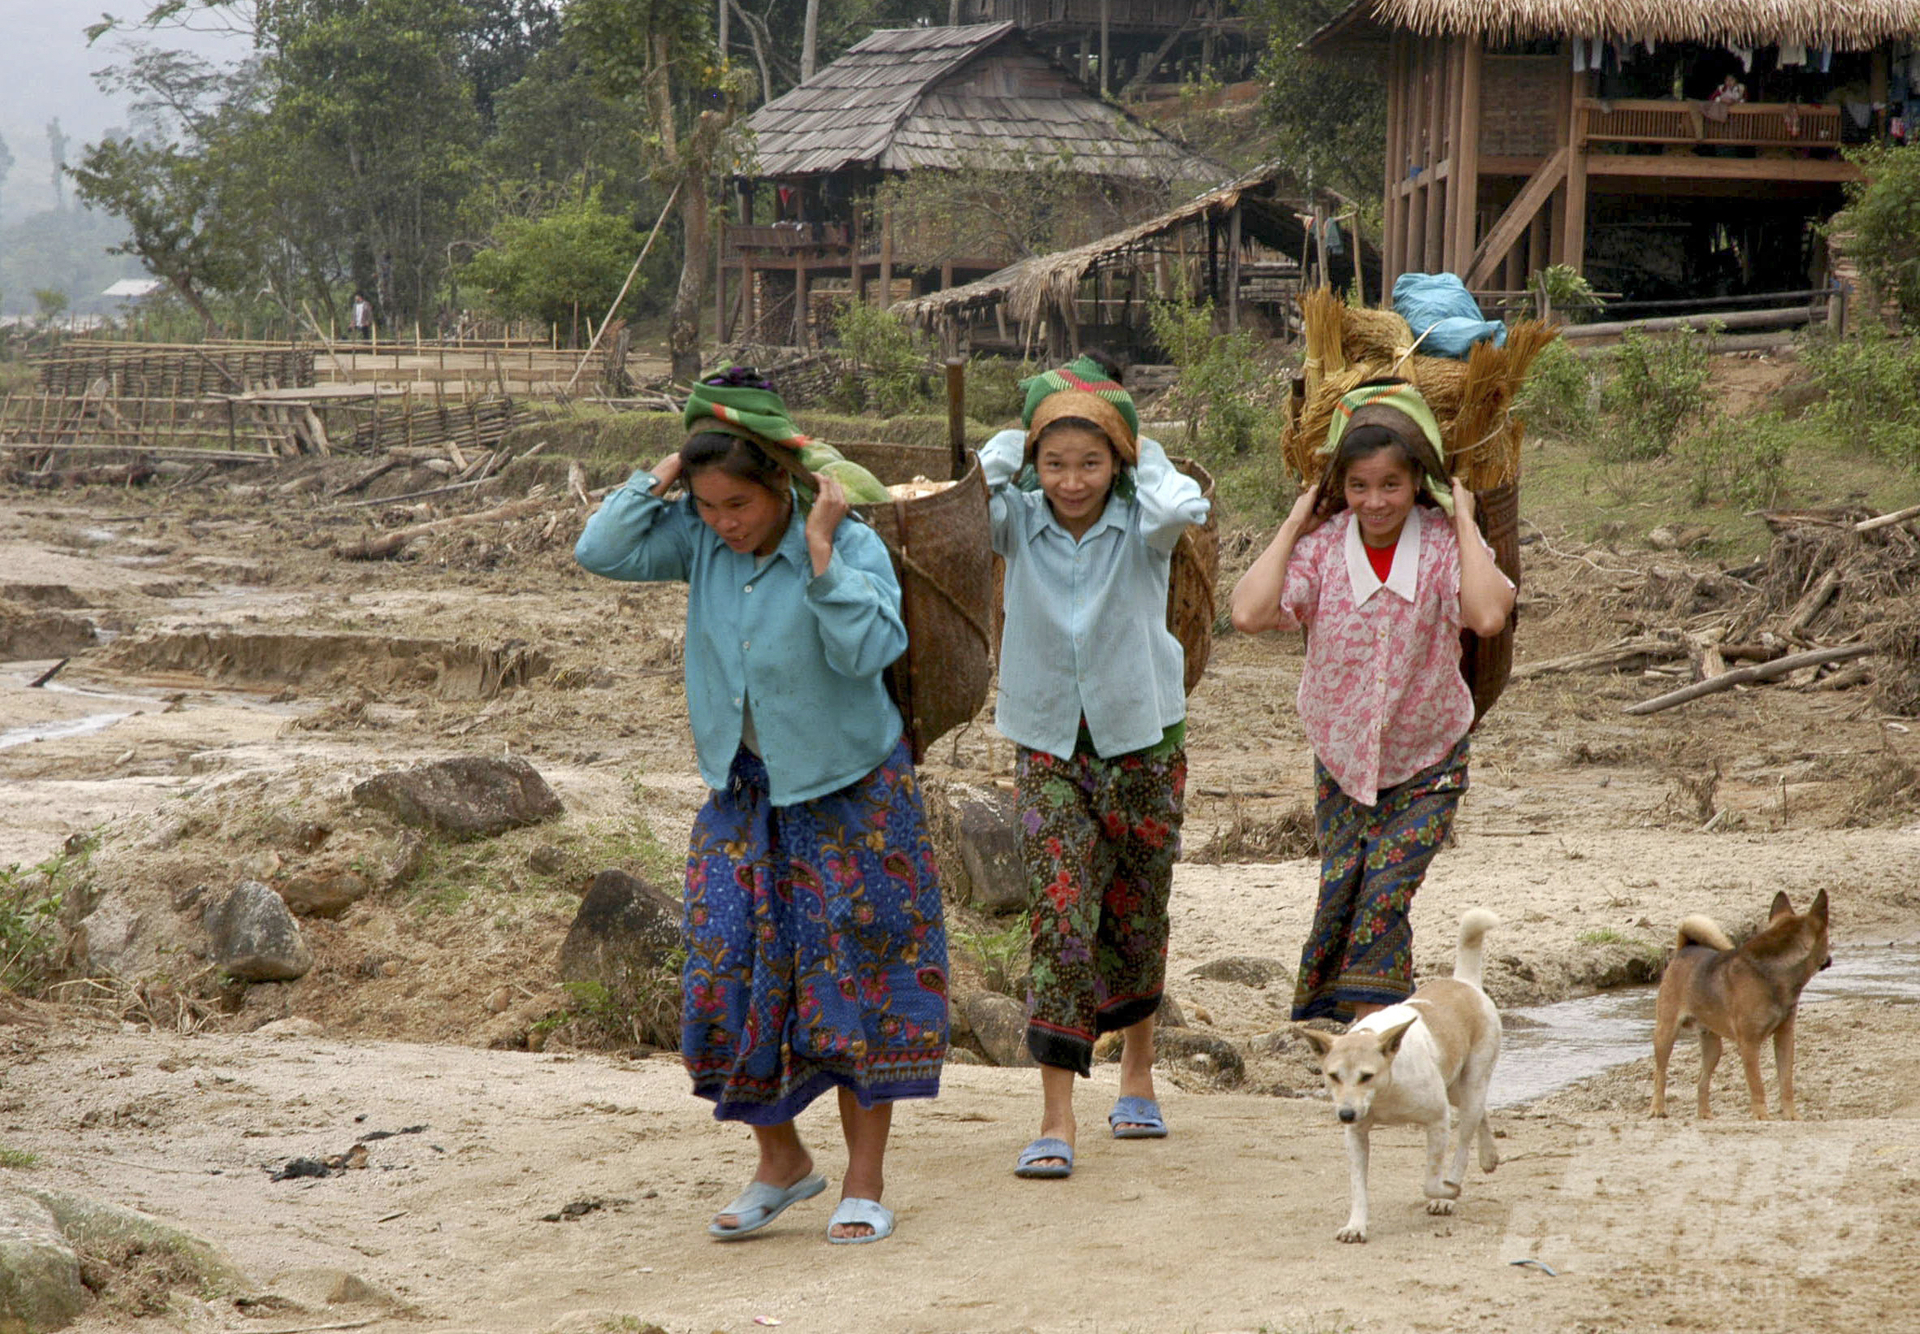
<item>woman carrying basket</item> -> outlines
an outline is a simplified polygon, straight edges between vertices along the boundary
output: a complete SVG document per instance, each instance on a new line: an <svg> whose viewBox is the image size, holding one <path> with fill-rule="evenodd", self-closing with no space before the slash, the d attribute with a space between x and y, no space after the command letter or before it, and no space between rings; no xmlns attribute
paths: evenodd
<svg viewBox="0 0 1920 1334"><path fill-rule="evenodd" d="M1303 727L1316 759L1316 827L1322 859L1319 899L1298 974L1292 1017L1354 1019L1405 999L1413 989L1409 905L1444 838L1468 783L1468 734L1474 719L1472 698L1460 670L1462 628L1491 637L1504 627L1516 593L1474 524L1472 492L1447 475L1438 423L1413 385L1391 378L1363 385L1343 396L1321 452L1329 457L1322 479L1300 496L1272 541L1237 584L1230 599L1233 625L1243 632L1306 628L1307 654L1298 695Z"/></svg>
<svg viewBox="0 0 1920 1334"><path fill-rule="evenodd" d="M812 475L813 509L802 515L786 453L805 444L777 395L751 372L732 371L697 386L684 413L691 436L676 454L632 476L590 519L574 553L584 568L614 579L689 583L684 676L699 768L711 792L694 825L685 881L682 1055L698 1096L712 1100L716 1119L748 1123L760 1150L754 1181L713 1219L708 1232L725 1241L749 1235L826 1187L795 1127L795 1117L827 1088L836 1088L849 1163L827 1238L834 1243L876 1242L892 1233L893 1215L880 1201L893 1102L936 1096L948 1037L946 949L940 893L909 748L881 675L906 647L898 584L882 539L853 518L837 481ZM678 479L690 494L671 503L661 495Z"/></svg>
<svg viewBox="0 0 1920 1334"><path fill-rule="evenodd" d="M1016 744L1017 795L1029 889L1031 984L1027 1047L1041 1066L1043 1101L1040 1135L1018 1155L1017 1175L1065 1178L1074 1161L1073 1080L1090 1074L1094 1040L1105 1031L1123 1032L1119 1097L1108 1119L1116 1138L1163 1138L1167 1130L1153 1088L1153 1021L1164 983L1169 893L1182 816L1185 775L1183 649L1166 624L1171 555L1184 527L1205 521L1209 506L1197 483L1176 471L1157 442L1139 437L1137 415L1111 364L1084 358L1026 382L1025 431L1001 431L980 450L989 491L993 547L1006 564L996 726Z"/></svg>

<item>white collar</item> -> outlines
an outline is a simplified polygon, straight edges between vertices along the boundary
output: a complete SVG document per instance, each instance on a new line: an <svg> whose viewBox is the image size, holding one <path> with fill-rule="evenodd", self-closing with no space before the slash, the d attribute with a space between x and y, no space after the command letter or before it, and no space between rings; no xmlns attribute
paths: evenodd
<svg viewBox="0 0 1920 1334"><path fill-rule="evenodd" d="M1409 513L1398 539L1387 579L1383 582L1375 574L1360 534L1358 518L1350 513L1344 546L1346 564L1354 606L1362 606L1382 587L1389 589L1410 603L1414 601L1418 587L1418 571L1423 524L1422 509L1417 504Z"/></svg>

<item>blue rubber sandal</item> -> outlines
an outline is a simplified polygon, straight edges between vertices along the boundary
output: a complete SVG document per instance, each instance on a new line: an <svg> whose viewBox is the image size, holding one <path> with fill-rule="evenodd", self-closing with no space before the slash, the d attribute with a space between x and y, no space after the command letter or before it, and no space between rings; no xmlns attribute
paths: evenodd
<svg viewBox="0 0 1920 1334"><path fill-rule="evenodd" d="M740 1221L731 1228L722 1227L716 1222L708 1225L709 1234L720 1240L728 1241L745 1237L764 1227L792 1204L811 1198L825 1189L827 1180L819 1174L810 1174L789 1187L783 1188L760 1182L752 1182L727 1206L717 1213L731 1215Z"/></svg>
<svg viewBox="0 0 1920 1334"><path fill-rule="evenodd" d="M880 1241L891 1235L894 1225L894 1213L878 1202L858 1197L845 1197L841 1201L828 1222L827 1239L831 1244L862 1244ZM831 1229L843 1225L865 1225L873 1229L868 1236L836 1236Z"/></svg>
<svg viewBox="0 0 1920 1334"><path fill-rule="evenodd" d="M1167 1137L1168 1131L1157 1100L1134 1096L1123 1096L1118 1098L1108 1118L1115 1139L1154 1139Z"/></svg>
<svg viewBox="0 0 1920 1334"><path fill-rule="evenodd" d="M1066 1178L1073 1172L1074 1149L1065 1140L1053 1137L1042 1137L1033 1141L1020 1152L1015 1170L1015 1176L1030 1178ZM1042 1159L1063 1159L1062 1163L1053 1164L1041 1163Z"/></svg>

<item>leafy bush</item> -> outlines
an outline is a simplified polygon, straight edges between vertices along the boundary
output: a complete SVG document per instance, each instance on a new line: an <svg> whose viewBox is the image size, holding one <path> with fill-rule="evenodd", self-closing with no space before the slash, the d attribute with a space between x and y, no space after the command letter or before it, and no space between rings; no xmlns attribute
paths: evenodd
<svg viewBox="0 0 1920 1334"><path fill-rule="evenodd" d="M1920 326L1920 145L1899 147L1876 145L1848 151L1847 157L1864 171L1863 180L1848 184L1849 205L1828 226L1844 238L1843 246L1856 259L1863 277L1883 296L1896 304L1907 326Z"/></svg>
<svg viewBox="0 0 1920 1334"><path fill-rule="evenodd" d="M862 302L847 303L834 322L842 349L854 363L855 371L845 378L835 394L836 406L847 413L872 412L890 415L921 407L931 401L927 379L929 358L906 325L890 312Z"/></svg>
<svg viewBox="0 0 1920 1334"><path fill-rule="evenodd" d="M1601 392L1601 407L1605 416L1600 433L1601 454L1614 462L1665 457L1685 430L1699 424L1710 402L1708 360L1716 329L1703 333L1683 329L1668 335L1651 335L1629 328L1615 352L1613 375Z"/></svg>
<svg viewBox="0 0 1920 1334"><path fill-rule="evenodd" d="M0 869L0 987L25 994L37 994L53 977L59 943L59 913L66 895L84 874L98 839L75 835L64 852L26 869L16 863Z"/></svg>
<svg viewBox="0 0 1920 1334"><path fill-rule="evenodd" d="M1561 313L1571 322L1578 323L1599 312L1605 305L1594 293L1586 278L1571 266L1555 263L1535 272L1529 284L1538 308Z"/></svg>
<svg viewBox="0 0 1920 1334"><path fill-rule="evenodd" d="M966 411L970 419L992 426L1018 420L1024 407L1024 394L1018 383L1046 368L1029 360L1013 361L1007 358L976 356L968 366Z"/></svg>
<svg viewBox="0 0 1920 1334"><path fill-rule="evenodd" d="M1563 339L1556 339L1538 356L1531 367L1524 388L1516 400L1515 411L1533 431L1565 438L1591 430L1595 418L1597 378Z"/></svg>
<svg viewBox="0 0 1920 1334"><path fill-rule="evenodd" d="M1786 458L1796 437L1796 428L1776 411L1738 419L1723 416L1688 442L1682 452L1692 470L1689 479L1690 500L1696 507L1723 501L1742 509L1772 508L1786 493L1789 479Z"/></svg>
<svg viewBox="0 0 1920 1334"><path fill-rule="evenodd" d="M1920 471L1920 347L1912 340L1896 337L1869 323L1862 325L1859 333L1843 339L1815 338L1802 345L1802 358L1826 396L1815 412L1836 436L1863 444L1883 459L1909 470Z"/></svg>
<svg viewBox="0 0 1920 1334"><path fill-rule="evenodd" d="M493 311L510 318L530 318L566 329L579 314L600 322L620 290L641 242L629 219L605 212L597 188L582 199L562 203L540 218L505 218L494 227L494 246L476 253L463 271L463 279L486 290ZM642 274L628 291L619 313L631 317L648 275Z"/></svg>
<svg viewBox="0 0 1920 1334"><path fill-rule="evenodd" d="M1266 448L1279 437L1277 414L1255 394L1263 379L1259 373L1261 342L1249 329L1226 335L1215 334L1212 303L1155 302L1149 309L1153 336L1179 371L1178 382L1167 394L1163 405L1172 415L1188 421L1188 438L1181 447L1214 459L1248 454L1257 446Z"/></svg>

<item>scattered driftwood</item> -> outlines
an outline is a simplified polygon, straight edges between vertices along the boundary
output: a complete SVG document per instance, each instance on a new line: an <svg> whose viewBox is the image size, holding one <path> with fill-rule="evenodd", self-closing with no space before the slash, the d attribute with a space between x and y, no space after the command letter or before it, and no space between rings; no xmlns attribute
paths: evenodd
<svg viewBox="0 0 1920 1334"><path fill-rule="evenodd" d="M1857 522L1853 526L1855 533L1864 533L1904 522L1920 516L1920 504L1887 514Z"/></svg>
<svg viewBox="0 0 1920 1334"><path fill-rule="evenodd" d="M1795 639L1803 635L1811 621L1823 610L1839 588L1842 572L1836 567L1828 568L1816 583L1799 601L1782 624L1779 632L1784 638Z"/></svg>
<svg viewBox="0 0 1920 1334"><path fill-rule="evenodd" d="M1874 651L1871 644L1853 644L1815 650L1778 658L1772 661L1732 670L1720 675L1626 707L1623 712L1634 715L1651 714L1747 683L1771 680L1799 669L1866 656Z"/></svg>
<svg viewBox="0 0 1920 1334"><path fill-rule="evenodd" d="M36 688L43 687L71 661L70 657L63 657L44 672L28 683L28 688Z"/></svg>
<svg viewBox="0 0 1920 1334"><path fill-rule="evenodd" d="M1644 666L1648 660L1666 660L1687 656L1686 640L1677 634L1626 638L1603 647L1561 657L1514 665L1510 679L1518 680L1559 672L1610 670L1628 666Z"/></svg>
<svg viewBox="0 0 1920 1334"><path fill-rule="evenodd" d="M459 527L518 518L550 506L554 501L543 493L503 504L483 511L431 520L405 527L339 550L337 554L351 560L392 559L417 537Z"/></svg>

